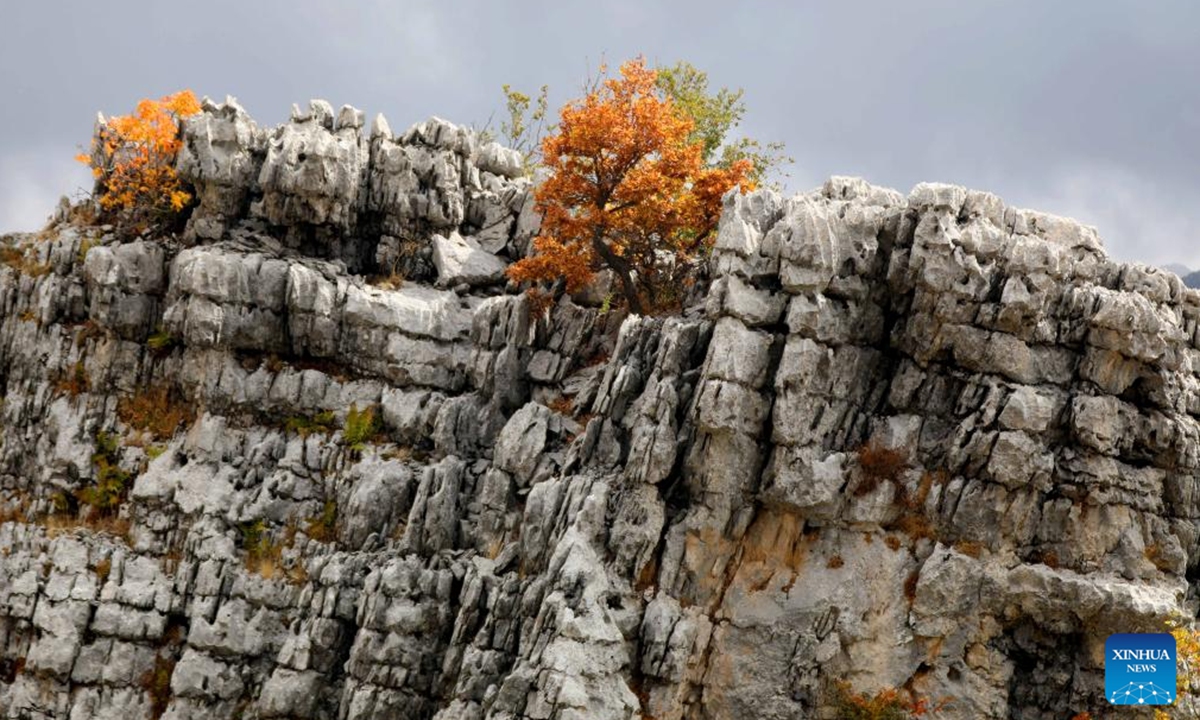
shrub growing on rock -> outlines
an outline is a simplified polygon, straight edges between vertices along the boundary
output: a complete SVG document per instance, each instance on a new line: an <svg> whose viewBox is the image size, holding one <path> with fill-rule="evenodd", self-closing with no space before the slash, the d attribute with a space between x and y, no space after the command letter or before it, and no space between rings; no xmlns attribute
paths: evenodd
<svg viewBox="0 0 1200 720"><path fill-rule="evenodd" d="M300 415L290 416L285 419L283 424L286 431L298 433L302 438L314 433L326 434L334 431L336 423L335 414L331 411L323 411L310 415Z"/></svg>
<svg viewBox="0 0 1200 720"><path fill-rule="evenodd" d="M693 137L694 121L656 86L658 73L639 59L622 64L619 78L607 78L582 99L562 107L557 132L543 139L542 155L550 177L537 189L536 200L543 217L541 233L534 241L534 253L509 267L509 276L518 282L563 281L568 293L582 289L599 269L610 268L619 280L624 299L633 312L661 311L677 305L691 280L695 260L710 243L720 215L722 195L732 188L750 189L751 160L743 158L726 167L704 166L704 140Z"/></svg>
<svg viewBox="0 0 1200 720"><path fill-rule="evenodd" d="M272 539L270 528L263 519L242 523L239 528L245 553L244 561L246 569L267 579L273 578L281 561L282 546Z"/></svg>
<svg viewBox="0 0 1200 720"><path fill-rule="evenodd" d="M132 114L112 117L97 127L89 153L79 154L76 159L90 167L97 182L96 189L101 210L110 218L137 230L164 225L186 207L192 198L183 185L174 167L175 159L181 146L180 119L200 112L200 104L189 89L155 100L143 99Z"/></svg>
<svg viewBox="0 0 1200 720"><path fill-rule="evenodd" d="M704 165L728 168L738 160L749 160L752 164L749 179L756 185L764 184L777 190L782 190L780 179L788 177L781 168L794 160L786 154L783 142L764 142L748 137L730 137L745 115L744 90L725 87L710 91L708 74L686 61L678 61L674 65L657 67L656 90L692 120L694 126L688 141L701 142ZM526 175L531 175L540 161L540 149L545 134L557 131L557 126L547 124L549 86L543 84L535 98L506 84L501 87L505 100L504 118L501 122L499 138L503 144L522 154ZM492 135L485 128L485 137Z"/></svg>
<svg viewBox="0 0 1200 720"><path fill-rule="evenodd" d="M364 448L366 443L374 440L380 433L382 429L380 416L375 406L370 406L359 412L356 404L352 404L348 411L343 430L343 442L353 450L360 451Z"/></svg>
<svg viewBox="0 0 1200 720"><path fill-rule="evenodd" d="M764 184L778 190L782 189L779 179L771 180L772 175L786 177L780 167L794 160L785 154L785 145L780 142L764 142L746 137L731 139L730 134L740 123L746 111L743 89L733 90L723 87L713 93L709 90L707 74L686 61L680 61L671 66L657 68L656 87L691 119L695 125L690 140L703 142L703 160L706 165L728 168L738 161L747 160L751 163L749 178L755 185Z"/></svg>
<svg viewBox="0 0 1200 720"><path fill-rule="evenodd" d="M77 497L80 502L93 508L102 516L111 516L115 514L128 493L133 475L119 467L119 446L116 437L104 432L99 432L96 437L95 452L91 458L96 470L96 484L79 489Z"/></svg>
<svg viewBox="0 0 1200 720"><path fill-rule="evenodd" d="M1193 700L1200 694L1200 629L1190 623L1184 617L1175 617L1167 621L1167 627L1176 640L1177 684L1176 703L1185 698ZM1165 720L1173 716L1161 708L1155 708L1154 720Z"/></svg>
<svg viewBox="0 0 1200 720"><path fill-rule="evenodd" d="M330 543L336 539L338 507L335 500L327 500L324 504L320 514L308 519L306 523L305 532L311 539L324 543Z"/></svg>

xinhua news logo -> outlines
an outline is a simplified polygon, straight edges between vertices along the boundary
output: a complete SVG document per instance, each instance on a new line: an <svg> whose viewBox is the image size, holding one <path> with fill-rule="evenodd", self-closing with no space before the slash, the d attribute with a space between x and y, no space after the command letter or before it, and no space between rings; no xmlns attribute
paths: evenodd
<svg viewBox="0 0 1200 720"><path fill-rule="evenodd" d="M1168 705L1175 701L1177 685L1176 678L1176 645L1174 636L1164 633L1151 634L1113 634L1108 637L1105 647L1105 693L1110 705Z"/></svg>

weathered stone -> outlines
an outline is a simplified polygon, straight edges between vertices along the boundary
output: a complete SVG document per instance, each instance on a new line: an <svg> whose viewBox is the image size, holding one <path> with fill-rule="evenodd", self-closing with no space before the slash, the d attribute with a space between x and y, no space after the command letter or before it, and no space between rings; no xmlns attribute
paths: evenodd
<svg viewBox="0 0 1200 720"><path fill-rule="evenodd" d="M469 237L464 238L456 233L451 233L447 238L436 234L433 238L433 261L437 269L439 285L450 287L463 283L471 285L484 285L494 283L503 279L506 265L503 261L481 248L475 240Z"/></svg>
<svg viewBox="0 0 1200 720"><path fill-rule="evenodd" d="M497 467L513 474L521 484L527 484L532 477L546 444L550 412L547 407L531 401L515 413L504 426L496 440L495 453L495 462Z"/></svg>
<svg viewBox="0 0 1200 720"><path fill-rule="evenodd" d="M164 718L565 718L834 717L828 689L847 678L857 693L902 686L927 699L953 698L945 718L1056 718L1101 711L1101 639L1114 629L1155 631L1186 607L1198 546L1200 395L1197 298L1160 272L1107 260L1093 230L1068 220L1005 207L998 197L951 186L919 185L907 196L846 177L785 201L772 192L728 193L706 271L681 317L638 317L561 298L542 314L513 286L500 291L505 263L525 256L538 229L533 190L516 155L436 117L397 136L379 119L364 139L362 113L316 101L281 129L263 132L230 100L185 121L180 170L199 200L184 238L119 239L112 228L77 227L64 211L43 237L3 236L0 243L36 267L0 266L0 717L142 717L153 711L145 686L171 689Z"/></svg>

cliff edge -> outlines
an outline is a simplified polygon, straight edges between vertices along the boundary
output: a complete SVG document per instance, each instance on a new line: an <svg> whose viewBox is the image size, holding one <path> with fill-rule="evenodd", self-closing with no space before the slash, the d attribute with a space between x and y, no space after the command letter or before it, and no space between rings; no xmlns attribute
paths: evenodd
<svg viewBox="0 0 1200 720"><path fill-rule="evenodd" d="M281 127L261 130L232 100L187 119L178 167L199 200L180 236L125 239L63 211L43 233L5 236L0 251L0 718L431 718L436 720L835 718L839 680L867 695L889 687L948 705L938 717L1055 719L1103 707L1103 643L1109 632L1160 631L1172 615L1193 616L1200 464L1199 296L1166 271L1109 261L1094 230L957 187L922 183L907 196L846 177L788 199L767 191L727 196L703 299L678 317L629 317L567 297L539 314L503 275L538 230L531 189L517 154L437 118L395 136L379 118L365 134L362 113L316 101Z"/></svg>

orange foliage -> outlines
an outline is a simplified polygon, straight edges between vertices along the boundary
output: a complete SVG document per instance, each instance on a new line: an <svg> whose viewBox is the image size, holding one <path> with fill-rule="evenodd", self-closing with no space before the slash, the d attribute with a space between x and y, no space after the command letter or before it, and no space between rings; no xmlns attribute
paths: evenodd
<svg viewBox="0 0 1200 720"><path fill-rule="evenodd" d="M944 699L932 704L929 700L916 697L892 688L887 688L871 696L855 693L848 682L835 683L835 705L838 718L849 720L908 720L912 718L919 718L939 712L949 706L949 701Z"/></svg>
<svg viewBox="0 0 1200 720"><path fill-rule="evenodd" d="M200 104L189 89L155 100L143 99L132 114L110 118L99 128L93 140L90 154L79 154L76 159L90 166L102 192L99 199L101 207L106 212L124 212L137 222L167 217L182 210L192 198L184 189L173 166L181 145L179 119L200 112Z"/></svg>
<svg viewBox="0 0 1200 720"><path fill-rule="evenodd" d="M1177 670L1177 698L1181 695L1189 695L1194 696L1200 693L1200 628L1190 627L1183 618L1175 618L1166 622L1176 640Z"/></svg>
<svg viewBox="0 0 1200 720"><path fill-rule="evenodd" d="M195 408L185 399L173 397L170 389L164 384L142 389L133 396L119 398L117 406L117 414L120 420L135 430L147 432L157 439L162 440L170 439L181 425L189 425L195 418Z"/></svg>
<svg viewBox="0 0 1200 720"><path fill-rule="evenodd" d="M909 464L906 454L899 449L887 447L873 439L859 448L859 463L863 473L863 481L856 489L854 494L861 497L871 492L883 481L896 481L904 471L908 469Z"/></svg>
<svg viewBox="0 0 1200 720"><path fill-rule="evenodd" d="M562 107L557 133L543 139L542 155L551 174L537 191L536 199L543 218L540 235L534 240L534 254L510 266L510 277L519 282L564 281L568 292L579 290L603 267L611 268L620 279L627 304L635 313L663 309L679 298L674 295L689 281L692 261L709 244L720 214L722 196L732 188L751 189L749 160L737 161L727 168L704 167L702 141L688 142L694 122L656 88L657 72L638 59L622 64L619 77L599 82L584 98Z"/></svg>

